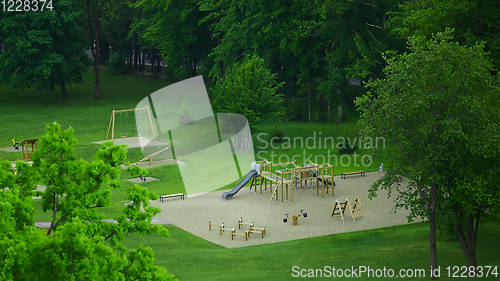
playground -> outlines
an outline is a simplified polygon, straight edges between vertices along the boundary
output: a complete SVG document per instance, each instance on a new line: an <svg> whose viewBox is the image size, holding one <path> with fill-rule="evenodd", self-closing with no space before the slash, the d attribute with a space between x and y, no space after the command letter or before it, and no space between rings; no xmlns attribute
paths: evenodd
<svg viewBox="0 0 500 281"><path fill-rule="evenodd" d="M227 191L216 191L193 196L188 195L186 200L172 199L161 201L154 201L152 204L161 208L162 212L158 214L158 218L169 221L174 225L204 239L228 248L243 247L253 245L273 243L340 233L359 231L397 225L407 224L406 216L408 213L401 210L394 214L393 205L394 197L387 199L387 192L380 192L378 196L372 200L368 199L368 190L375 181L385 174L378 172L368 172L365 177L351 177L344 180L339 175L335 177L336 186L334 196L316 196L316 188L303 187L294 190L295 198L292 204L290 199L282 204L274 201L268 206L270 195L269 190L261 195L253 191L249 192L249 187L242 188L231 200L221 199L221 194ZM232 241L230 232L219 234L219 227L213 227L209 231L209 220L214 224L224 223L227 228L237 227L241 216L245 224L253 221L256 227L266 226L266 233L262 239L259 235L252 234L247 241L242 237L237 236ZM344 213L345 221L343 224L340 215L331 217L332 210L336 199L341 202L347 197L352 201L359 197L362 203L365 220L358 218L353 222L348 207ZM283 223L284 214L293 215L303 210L307 211L307 217L298 217L298 225L293 226L291 221ZM235 233L244 233L248 227L243 226ZM408 184L407 179L403 179L402 185Z"/></svg>

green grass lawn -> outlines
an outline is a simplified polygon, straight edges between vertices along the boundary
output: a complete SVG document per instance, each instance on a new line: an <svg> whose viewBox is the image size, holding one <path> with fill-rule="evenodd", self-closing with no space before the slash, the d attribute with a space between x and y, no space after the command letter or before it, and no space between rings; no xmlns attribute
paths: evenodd
<svg viewBox="0 0 500 281"><path fill-rule="evenodd" d="M322 269L326 266L342 269L363 266L375 269L393 269L396 275L402 269L425 269L426 278L377 278L381 280L429 280L429 261L430 257L428 237L429 228L427 223L415 223L415 224L311 238L271 244L228 249L211 243L173 226L167 226L171 235L168 239L154 238L132 234L124 242L127 247L133 247L139 244L150 246L155 250L156 264L166 268L180 280L221 280L229 278L233 280L294 280L292 267L297 266L301 269ZM478 264L485 266L500 265L500 257L497 253L500 243L496 236L500 229L498 224L488 223L479 231ZM438 262L441 267L441 280L453 280L447 277L446 266L462 266L467 263L458 242L448 241L438 237ZM470 278L466 280L499 280L490 274L489 278ZM378 279L372 277L368 278L366 274L354 280L367 280Z"/></svg>
<svg viewBox="0 0 500 281"><path fill-rule="evenodd" d="M421 223L382 229L326 236L272 244L232 249L226 249L190 234L174 226L167 226L172 236L166 240L155 235L146 237L130 234L125 242L129 247L141 243L152 247L156 254L156 264L163 266L181 280L287 280L292 278L292 266L309 269L330 266L349 268L353 266L369 266L373 268L412 269L427 268L429 264L428 224ZM112 76L106 69L102 73L102 99L98 101L93 100L93 72L90 68L84 79L84 83L68 86L69 102L60 103L58 91L16 90L10 88L5 84L0 84L0 147L9 147L13 137L18 141L40 137L44 132L45 125L55 121L60 123L63 129L72 126L79 144L76 149L78 157L91 160L100 146L91 142L105 140L112 110L134 108L139 101L149 94L170 84L170 82L145 76ZM284 122L279 125L287 138L297 143L285 146L286 141L271 144L278 148L272 148L269 137L276 126L273 121L257 125L253 138L256 160L266 159L275 162L292 160L293 156L301 166L305 161L328 162L335 165L335 174L358 170L377 170L381 160L375 158L370 166L356 166L352 157L350 163L335 163L331 159L342 157L335 146L318 146L328 137L335 139L344 136L356 137L361 128L357 123L357 115L352 106L347 111L347 120L343 123L330 122L318 123ZM140 183L159 195L186 192L177 164L149 169L148 175L160 180ZM499 223L488 223L479 231L478 260L481 265L500 265L500 257L496 251L500 246L500 242L496 238L500 228ZM438 260L441 266L465 265L466 261L458 242L439 239L438 246ZM102 210L107 218L112 218L120 214L127 199L126 188L132 184L123 180L132 176L123 170L120 188L113 190L113 205ZM191 152L191 140L196 140L197 130L188 130L183 141L185 153ZM50 215L41 211L40 201L36 200L35 221L50 221ZM144 156L139 148L130 148L128 155L128 161L136 161ZM0 150L0 158L14 161L21 158L21 152L11 153ZM239 163L243 177L250 169L250 163ZM361 148L357 152L359 157L369 154L369 150ZM225 189L232 188L237 181L220 188ZM308 138L316 140L316 144L306 143ZM333 157L324 160L329 154Z"/></svg>

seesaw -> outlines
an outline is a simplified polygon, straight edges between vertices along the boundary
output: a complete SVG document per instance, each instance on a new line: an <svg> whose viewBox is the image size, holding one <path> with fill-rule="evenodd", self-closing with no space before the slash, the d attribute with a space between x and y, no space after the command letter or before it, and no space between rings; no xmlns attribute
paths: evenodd
<svg viewBox="0 0 500 281"><path fill-rule="evenodd" d="M146 160L149 160L149 165L153 165L153 158L162 152L170 150L169 149L169 147L167 147L165 148L160 150L149 155L145 157L139 161L133 164L133 166L138 164Z"/></svg>
<svg viewBox="0 0 500 281"><path fill-rule="evenodd" d="M292 219L292 222L293 226L299 225L298 224L298 217L302 216L301 215L305 218L307 217L307 212L304 212L304 210L301 210L300 213L292 215L293 216L288 216L288 214L285 214L286 217L282 219L285 224L288 220L288 219Z"/></svg>

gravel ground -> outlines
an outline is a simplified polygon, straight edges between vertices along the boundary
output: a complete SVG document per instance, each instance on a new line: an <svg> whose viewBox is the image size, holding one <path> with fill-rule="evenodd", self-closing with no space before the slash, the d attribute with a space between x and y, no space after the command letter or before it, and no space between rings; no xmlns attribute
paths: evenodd
<svg viewBox="0 0 500 281"><path fill-rule="evenodd" d="M130 179L129 179L124 180L130 182L134 183L138 183L139 184L145 182L143 181L139 178L132 178ZM151 177L144 177L146 180L146 182L154 181L158 180L158 179Z"/></svg>
<svg viewBox="0 0 500 281"><path fill-rule="evenodd" d="M149 165L149 161L144 161L138 164L141 168L148 169L166 165L185 164L185 163L179 160L173 159L166 159L164 160L157 160L153 161L153 165ZM121 163L121 165L120 165L122 169L126 169L129 167ZM133 164L132 162L131 166Z"/></svg>
<svg viewBox="0 0 500 281"><path fill-rule="evenodd" d="M162 207L162 212L156 216L204 239L228 248L279 242L339 233L350 232L406 224L409 211L401 210L394 214L394 195L388 200L386 191L380 191L377 197L372 200L368 200L368 190L375 181L384 174L377 172L366 173L366 177L356 176L351 176L346 179L335 177L336 184L334 196L328 196L322 199L320 194L317 198L315 189L306 188L294 190L294 202L286 201L282 204L273 200L269 206L270 192L261 194L249 192L249 188L243 188L230 200L221 199L223 191L216 191L203 194L190 195L184 200L177 198L167 199L162 203L158 201L152 201L152 205ZM243 216L243 222L248 223L254 221L256 227L266 227L266 234L262 240L260 234L252 234L246 242L243 236L236 236L232 241L230 232L219 233L219 228L213 226L210 232L208 228L209 220L217 224L224 222L228 228L237 227L237 220ZM330 217L336 199L343 203L347 196L352 203L358 195L363 209L365 220L359 218L353 221L347 207L345 215L345 222L338 216ZM297 226L293 226L290 219L287 223L283 222L284 214L299 214L301 210L307 211L308 217L299 217ZM236 233L243 233L249 226L242 226L242 229L237 229ZM409 182L405 178L401 184L405 185Z"/></svg>
<svg viewBox="0 0 500 281"><path fill-rule="evenodd" d="M137 148L141 147L140 143L140 139L143 143L147 143L147 146L165 146L169 144L160 141L152 140L151 141L147 138L143 137L134 137L120 138L118 135L118 138L115 137L114 141L113 141L115 145L127 144L129 149L130 148ZM101 144L107 140L102 140L104 141L92 142L95 144Z"/></svg>

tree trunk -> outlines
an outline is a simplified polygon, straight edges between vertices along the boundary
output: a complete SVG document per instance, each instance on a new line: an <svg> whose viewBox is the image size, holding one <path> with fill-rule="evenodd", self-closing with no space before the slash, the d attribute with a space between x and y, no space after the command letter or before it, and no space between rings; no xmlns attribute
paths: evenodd
<svg viewBox="0 0 500 281"><path fill-rule="evenodd" d="M319 101L318 109L317 114L318 112L318 118L321 118L323 111L324 111L323 96L324 95L320 94L318 99Z"/></svg>
<svg viewBox="0 0 500 281"><path fill-rule="evenodd" d="M311 101L310 92L309 90L308 97L308 104L309 102L308 111L308 115L309 123L311 123Z"/></svg>
<svg viewBox="0 0 500 281"><path fill-rule="evenodd" d="M142 70L144 71L146 70L145 63L145 59L146 55L143 51L142 56Z"/></svg>
<svg viewBox="0 0 500 281"><path fill-rule="evenodd" d="M197 70L196 67L197 66L196 63L197 65L196 55L193 55L192 57L193 59L191 60L193 60L192 64L193 66L193 70L192 77L195 77L197 75L196 70Z"/></svg>
<svg viewBox="0 0 500 281"><path fill-rule="evenodd" d="M96 16L95 23L95 27L92 23L90 0L86 0L89 30L89 37L91 45L91 50L94 61L95 74L96 78L95 83L95 93L94 98L97 100L101 98L100 85L100 74L99 51L99 26L100 24L99 19L99 15ZM95 38L92 38L94 34ZM93 45L95 41L95 46Z"/></svg>
<svg viewBox="0 0 500 281"><path fill-rule="evenodd" d="M95 64L95 92L94 99L97 100L101 99L100 70L99 48L99 42L98 23L96 23L96 28L95 32L96 40L96 48L94 60Z"/></svg>
<svg viewBox="0 0 500 281"><path fill-rule="evenodd" d="M67 101L68 97L67 95L67 91L65 86L65 82L63 80L60 84L61 92L61 100L63 101Z"/></svg>
<svg viewBox="0 0 500 281"><path fill-rule="evenodd" d="M332 116L331 100L331 99L328 95L327 100L328 114L329 118L328 119L329 121L332 120L333 117Z"/></svg>
<svg viewBox="0 0 500 281"><path fill-rule="evenodd" d="M430 227L430 233L429 240L430 244L431 262L431 274L432 280L437 280L439 276L433 276L432 274L437 267L437 257L436 236L435 213L436 208L437 192L437 188L436 184L433 184L431 189L432 197L432 203L430 213L430 217L429 221Z"/></svg>
<svg viewBox="0 0 500 281"><path fill-rule="evenodd" d="M161 72L161 59L160 54L157 53L156 56L156 77L160 76Z"/></svg>
<svg viewBox="0 0 500 281"><path fill-rule="evenodd" d="M51 90L55 91L55 86L54 79L51 77L50 76L49 82L49 86Z"/></svg>
<svg viewBox="0 0 500 281"><path fill-rule="evenodd" d="M341 122L342 121L343 113L343 108L342 106L338 106L338 111L337 122Z"/></svg>
<svg viewBox="0 0 500 281"><path fill-rule="evenodd" d="M479 222L479 214L476 222L476 226L474 229L474 219L471 215L467 222L466 232L464 236L463 225L462 223L457 224L455 229L457 237L460 243L464 253L467 259L468 267L472 267L476 268L477 266L476 253L476 249L477 233Z"/></svg>
<svg viewBox="0 0 500 281"><path fill-rule="evenodd" d="M138 70L138 54L137 45L134 51L134 70Z"/></svg>

